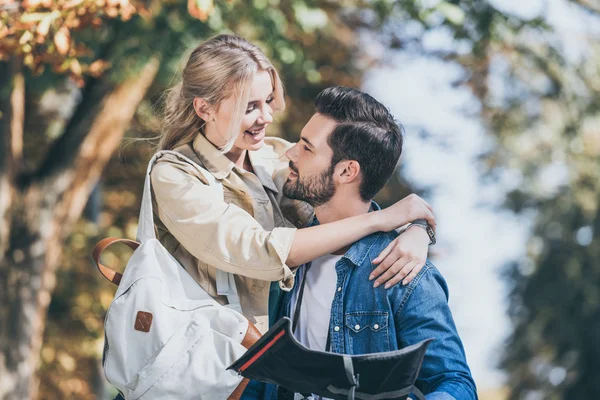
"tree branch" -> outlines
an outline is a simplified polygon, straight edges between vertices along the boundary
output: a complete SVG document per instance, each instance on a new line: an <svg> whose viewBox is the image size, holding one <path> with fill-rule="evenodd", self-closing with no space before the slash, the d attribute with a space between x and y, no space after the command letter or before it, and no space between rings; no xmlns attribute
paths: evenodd
<svg viewBox="0 0 600 400"><path fill-rule="evenodd" d="M577 5L590 13L595 15L600 16L600 5L596 4L588 0L570 0L571 2L576 4Z"/></svg>
<svg viewBox="0 0 600 400"><path fill-rule="evenodd" d="M94 115L87 115L86 119L90 120L89 125L81 121L75 125L79 128L71 133L71 138L81 138L81 144L75 149L76 140L72 139L56 150L55 157L73 159L72 163L68 165L61 161L54 161L57 167L44 185L49 187L58 188L61 197L55 209L55 221L61 226L68 226L76 220L81 215L88 198L104 167L121 141L138 107L157 74L159 67L159 57L152 57L138 74L127 79L115 88L98 104L93 104L90 110ZM66 155L65 151L72 151L74 155Z"/></svg>
<svg viewBox="0 0 600 400"><path fill-rule="evenodd" d="M116 89L117 85L108 76L104 76L100 78L90 78L87 82L81 94L82 100L78 105L64 132L51 146L44 160L40 165L37 171L28 178L33 181L39 181L47 179L55 175L60 175L62 172L71 168L77 155L78 150L90 131L97 115L101 112L104 100L112 92Z"/></svg>
<svg viewBox="0 0 600 400"><path fill-rule="evenodd" d="M25 107L25 83L19 59L14 58L0 64L0 81L9 83L0 92L0 261L2 260L9 242L10 230L9 211L13 202L15 192L14 179L21 164Z"/></svg>

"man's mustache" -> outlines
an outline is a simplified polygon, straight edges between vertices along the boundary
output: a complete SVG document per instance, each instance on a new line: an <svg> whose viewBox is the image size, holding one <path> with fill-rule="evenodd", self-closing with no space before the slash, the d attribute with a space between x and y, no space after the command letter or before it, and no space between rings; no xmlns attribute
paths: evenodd
<svg viewBox="0 0 600 400"><path fill-rule="evenodd" d="M292 161L289 161L289 167L294 173L298 174L298 172L297 168L293 163Z"/></svg>

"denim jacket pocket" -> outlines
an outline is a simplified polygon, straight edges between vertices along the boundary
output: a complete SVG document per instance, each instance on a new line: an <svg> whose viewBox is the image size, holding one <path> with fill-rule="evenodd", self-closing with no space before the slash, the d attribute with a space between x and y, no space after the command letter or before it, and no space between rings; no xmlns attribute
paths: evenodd
<svg viewBox="0 0 600 400"><path fill-rule="evenodd" d="M375 312L359 311L345 313L346 337L348 348L351 354L363 354L387 351L390 351L389 337L388 332L388 312Z"/></svg>

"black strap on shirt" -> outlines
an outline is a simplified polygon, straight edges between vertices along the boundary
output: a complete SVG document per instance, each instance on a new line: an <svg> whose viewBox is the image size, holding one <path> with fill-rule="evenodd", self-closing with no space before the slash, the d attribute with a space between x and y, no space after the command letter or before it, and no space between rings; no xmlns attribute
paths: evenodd
<svg viewBox="0 0 600 400"><path fill-rule="evenodd" d="M308 271L312 264L312 262L308 262L305 266L303 273L302 280L300 284L300 288L298 294L292 324L292 333L296 333L297 326L300 316L301 305L303 298L304 290L306 283L306 278ZM329 352L331 347L331 340L330 327L328 327L328 331L325 350Z"/></svg>

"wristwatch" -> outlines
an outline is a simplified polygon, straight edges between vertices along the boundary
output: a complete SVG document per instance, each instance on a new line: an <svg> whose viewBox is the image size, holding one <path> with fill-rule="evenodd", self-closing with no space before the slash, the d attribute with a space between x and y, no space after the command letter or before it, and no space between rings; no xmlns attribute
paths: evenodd
<svg viewBox="0 0 600 400"><path fill-rule="evenodd" d="M415 220L408 224L408 225L404 230L404 232L413 226L417 226L420 227L425 230L429 237L430 241L429 245L433 245L436 244L436 238L435 233L433 230L426 221L427 220Z"/></svg>

